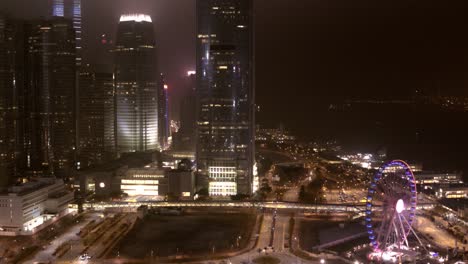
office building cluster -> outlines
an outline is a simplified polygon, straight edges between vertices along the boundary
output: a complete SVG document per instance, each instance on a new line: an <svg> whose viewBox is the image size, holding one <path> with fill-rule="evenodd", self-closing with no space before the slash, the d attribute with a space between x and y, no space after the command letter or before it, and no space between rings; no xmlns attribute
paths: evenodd
<svg viewBox="0 0 468 264"><path fill-rule="evenodd" d="M252 0L198 0L196 4L196 71L187 72L185 92L180 102L180 122L171 122L169 115L169 86L158 64L158 46L152 16L144 14L122 14L117 22L115 40L110 41L105 33L100 37L99 48L113 60L90 65L85 61L87 49L83 47L82 10L81 0L52 0L48 17L35 20L16 19L5 15L0 15L0 186L5 190L13 184L23 183L39 178L47 177L63 179L66 184L78 176L78 172L111 162L131 153L182 153L189 157L194 157L196 177L193 183L197 190L207 189L212 196L228 196L238 194L251 194L254 158L254 62ZM171 132L171 125L177 123L179 128ZM174 169L174 161L168 161ZM135 178L127 181L142 181Z"/></svg>
<svg viewBox="0 0 468 264"><path fill-rule="evenodd" d="M177 154L171 156L165 155L164 160L176 166L161 166L155 156L150 153L132 153L111 162L101 165L85 171L79 172L79 176L74 183L74 187L82 193L93 193L99 198L113 197L125 200L140 200L144 201L149 200L157 201L171 198L179 200L193 200L196 191L195 178L195 173L192 167L193 162L188 159L179 157Z"/></svg>
<svg viewBox="0 0 468 264"><path fill-rule="evenodd" d="M75 160L76 146L76 96L77 88L75 31L71 20L59 17L29 21L21 21L0 17L0 70L1 77L0 86L0 107L1 111L0 144L0 178L4 187L20 177L29 177L49 175L64 177L69 174Z"/></svg>

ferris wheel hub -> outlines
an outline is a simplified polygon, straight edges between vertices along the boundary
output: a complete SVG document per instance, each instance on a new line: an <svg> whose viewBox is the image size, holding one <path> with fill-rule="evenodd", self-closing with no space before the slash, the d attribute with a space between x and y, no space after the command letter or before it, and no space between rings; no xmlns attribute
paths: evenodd
<svg viewBox="0 0 468 264"><path fill-rule="evenodd" d="M398 214L399 214L405 210L405 205L403 200L401 199L399 199L396 204L396 210Z"/></svg>

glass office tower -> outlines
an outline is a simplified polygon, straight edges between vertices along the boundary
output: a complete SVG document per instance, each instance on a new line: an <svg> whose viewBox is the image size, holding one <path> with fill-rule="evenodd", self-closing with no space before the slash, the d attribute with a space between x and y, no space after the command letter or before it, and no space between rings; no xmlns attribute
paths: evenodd
<svg viewBox="0 0 468 264"><path fill-rule="evenodd" d="M158 77L156 63L156 48L154 28L150 17L146 15L138 14L132 15L122 15L119 22L115 49L113 50L114 56L114 71L116 122L116 144L118 153L135 152L159 149L158 136L158 126L157 83Z"/></svg>
<svg viewBox="0 0 468 264"><path fill-rule="evenodd" d="M21 44L21 26L18 22L0 14L0 188L6 186L14 181L18 173L17 171L20 159L21 149L21 142L22 122L20 118L19 106L22 91L21 87L22 79L22 75L18 72L22 67L22 61L23 47Z"/></svg>
<svg viewBox="0 0 468 264"><path fill-rule="evenodd" d="M76 90L76 59L75 32L73 28L72 21L61 17L55 17L49 20L41 20L27 25L25 30L27 38L25 77L24 108L25 115L24 142L27 161L27 170L33 174L52 174L58 177L67 177L74 163L76 146L76 118L75 114Z"/></svg>
<svg viewBox="0 0 468 264"><path fill-rule="evenodd" d="M168 86L164 79L164 75L160 74L158 85L158 128L159 142L161 149L167 149L169 146L169 142L168 140L170 136L169 125L168 101Z"/></svg>
<svg viewBox="0 0 468 264"><path fill-rule="evenodd" d="M74 30L75 30L76 56L76 62L79 67L82 63L82 57L81 53L82 45L81 46L82 40L82 30L81 23L82 25L81 18L82 15L81 10L82 10L81 5L81 0L53 0L52 5L52 16L60 17L64 17L68 19L72 20Z"/></svg>
<svg viewBox="0 0 468 264"><path fill-rule="evenodd" d="M253 40L253 13L251 0L197 0L197 70L197 138L196 155L198 172L201 186L208 186L210 195L217 196L224 196L238 194L250 194L252 190L252 179L254 159L254 63Z"/></svg>
<svg viewBox="0 0 468 264"><path fill-rule="evenodd" d="M105 134L109 129L113 129L113 115L114 111L113 96L113 74L107 71L98 65L86 65L81 68L79 76L79 97L78 140L78 156L80 164L78 164L80 168L84 168L105 162L113 157L114 148L109 148L106 144L108 139L113 140L113 135Z"/></svg>

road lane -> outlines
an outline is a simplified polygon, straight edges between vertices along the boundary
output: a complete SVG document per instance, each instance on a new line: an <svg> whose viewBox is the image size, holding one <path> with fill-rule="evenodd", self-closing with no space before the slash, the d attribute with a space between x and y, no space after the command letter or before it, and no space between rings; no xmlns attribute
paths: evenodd
<svg viewBox="0 0 468 264"><path fill-rule="evenodd" d="M57 248L61 245L66 242L70 242L73 244L79 237L76 235L80 230L82 228L91 221L99 218L100 214L96 213L86 215L86 220L82 221L78 224L72 227L64 233L59 236L55 239L45 248L39 251L30 261L26 261L25 263L30 264L37 262L53 262L57 259L53 254Z"/></svg>
<svg viewBox="0 0 468 264"><path fill-rule="evenodd" d="M263 248L268 247L270 242L271 236L271 230L273 222L273 217L271 213L265 213L263 218L263 222L261 228L259 236L258 244L258 248Z"/></svg>
<svg viewBox="0 0 468 264"><path fill-rule="evenodd" d="M275 251L280 251L280 252L284 250L284 245L286 232L288 227L288 217L283 215L278 215L275 227L275 232L273 244Z"/></svg>

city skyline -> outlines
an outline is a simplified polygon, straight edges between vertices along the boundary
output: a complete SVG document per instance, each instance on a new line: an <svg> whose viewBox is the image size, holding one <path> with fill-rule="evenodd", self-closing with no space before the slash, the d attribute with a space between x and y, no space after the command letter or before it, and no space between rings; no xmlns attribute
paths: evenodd
<svg viewBox="0 0 468 264"><path fill-rule="evenodd" d="M368 91L383 91L385 96L402 96L401 91L407 91L403 95L414 92L413 88L463 91L463 75L458 71L448 71L456 65L467 66L455 56L466 53L463 48L466 41L459 33L465 25L462 14L464 9L457 1L451 5L434 1L423 1L428 11L423 13L412 7L405 1L394 1L391 7L382 3L372 5L370 1L362 0L354 7L345 5L341 12L339 1L333 1L326 4L307 0L288 2L286 12L296 14L282 24L275 22L273 17L281 17L282 0L255 0L258 57L265 58L274 49L283 62L276 68L264 63L256 66L260 68L257 80L261 94L268 94L268 87L275 87L268 97L260 98L258 103L264 111L259 116L263 122L276 126L277 121L272 116L279 116L281 121L286 122L288 118L274 108L281 98L281 86L291 86L300 89L294 99L303 102L306 95L321 101L335 94L328 91L356 91L356 95L370 95ZM82 15L90 18L82 21L89 32L84 38L88 47L99 41L102 33L113 37L116 26L113 22L123 13L149 13L157 23L156 29L162 50L178 50L177 55L173 52L165 52L160 55L168 83L176 92L182 86L180 81L187 71L195 68L194 56L195 52L193 36L195 32L195 1L140 1L136 4L130 4L123 1L113 1L111 6L104 0L92 2L86 1L82 4L85 11ZM35 11L21 9L12 2L1 3L8 11L36 18L38 12L45 16L47 12L39 2L31 3L26 0L17 3L33 4ZM307 67L298 67L296 72L284 67L293 58L302 58L299 64ZM279 80L275 77L269 80L271 70L275 72L274 76L280 76L282 72L293 77L287 82ZM301 121L307 120L295 104L291 104L290 108ZM298 56L297 49L280 49L280 45L301 47L304 52L303 56ZM448 56L435 55L434 60L429 60L425 54L431 54L432 50ZM289 36L287 43L280 38L274 43L275 34ZM98 13L105 16L99 23L95 23L93 16ZM310 73L321 78L312 78L309 85L304 77ZM345 69L362 69L362 73L347 73ZM345 16L344 10L353 10L353 16ZM178 25L178 31L171 31L171 23ZM307 20L308 11L314 14L311 21ZM315 42L305 36L317 36ZM309 87L310 92L300 88L305 85ZM432 72L426 80L424 72ZM346 50L353 51L339 57ZM389 51L379 55L379 50ZM343 43L340 38L350 40ZM368 9L358 8L369 5ZM406 40L400 42L399 36ZM390 69L391 75L384 71ZM368 26L365 21L372 21ZM90 50L93 55L97 51ZM97 56L89 56L89 60ZM406 59L410 63L403 63ZM402 45L406 42L411 45Z"/></svg>
<svg viewBox="0 0 468 264"><path fill-rule="evenodd" d="M468 147L468 60L468 38L462 34L467 26L466 10L457 4L430 0L379 2L368 0L347 1L279 0L19 0L0 2L0 263L111 263L322 264L412 263L417 264L463 264L468 257L468 165L465 154Z"/></svg>
<svg viewBox="0 0 468 264"><path fill-rule="evenodd" d="M455 34L464 27L463 8L456 3L452 5L425 1L426 13L407 5L407 1L395 1L392 6L374 5L362 0L359 5L349 7L336 2L325 4L299 0L288 3L284 10L296 14L279 24L271 17L281 17L282 0L258 0L254 2L256 39L256 55L259 60L256 71L258 123L267 127L277 127L282 123L304 139L315 139L326 140L331 137L342 141L349 148L363 150L374 150L386 145L394 156L401 155L401 148L413 153L406 158L414 159L420 156L428 163L435 163L434 169L455 167L459 170L468 171L467 163L452 153L462 151L468 144L463 134L466 130L463 124L467 121L465 115L459 116L464 122L457 122L441 114L436 115L436 122L427 119L428 114L413 105L419 98L441 104L457 95L464 97L464 70L450 70L455 67L467 68L461 60L466 51L462 34ZM155 15L159 62L169 88L169 119L178 120L181 99L186 92L184 77L187 71L195 69L195 1L140 1L137 5L115 0L111 6L104 0L92 3L85 0L82 4L83 28L88 29L83 38L87 51L83 59L88 63L113 60L111 54L106 54L115 40L116 21L122 13L135 13L142 10ZM46 4L37 1L19 0L18 2L4 1L0 5L4 13L18 17L33 18L50 15L52 9ZM409 124L407 132L398 131L393 127L394 120L385 116L395 116L402 105L401 113L418 122ZM360 102L386 102L390 100L407 103L376 110L368 108L363 110ZM283 87L291 87L290 100L281 102ZM276 53L279 60L276 64L263 63L271 53ZM308 124L310 120L317 120L324 125L310 129ZM353 108L352 118L340 113ZM426 146L431 147L436 155L428 156ZM442 162L436 158L450 156L450 162ZM178 25L178 31L171 31L171 23ZM102 19L97 24L94 20L97 12ZM451 132L443 131L444 126L453 126ZM275 36L289 36L287 42ZM398 36L405 37L406 42L398 42ZM21 8L20 4L30 5L30 9ZM346 16L344 10L349 10L353 16ZM319 36L313 42L307 36ZM291 63L293 58L298 58L299 62ZM303 111L306 104L311 111ZM353 74L345 69L356 69ZM305 54L296 54L300 49ZM350 41L339 41L340 37ZM358 8L367 5L368 9ZM309 13L314 15L308 20ZM465 103L460 101L459 108ZM310 75L310 79L303 78Z"/></svg>

